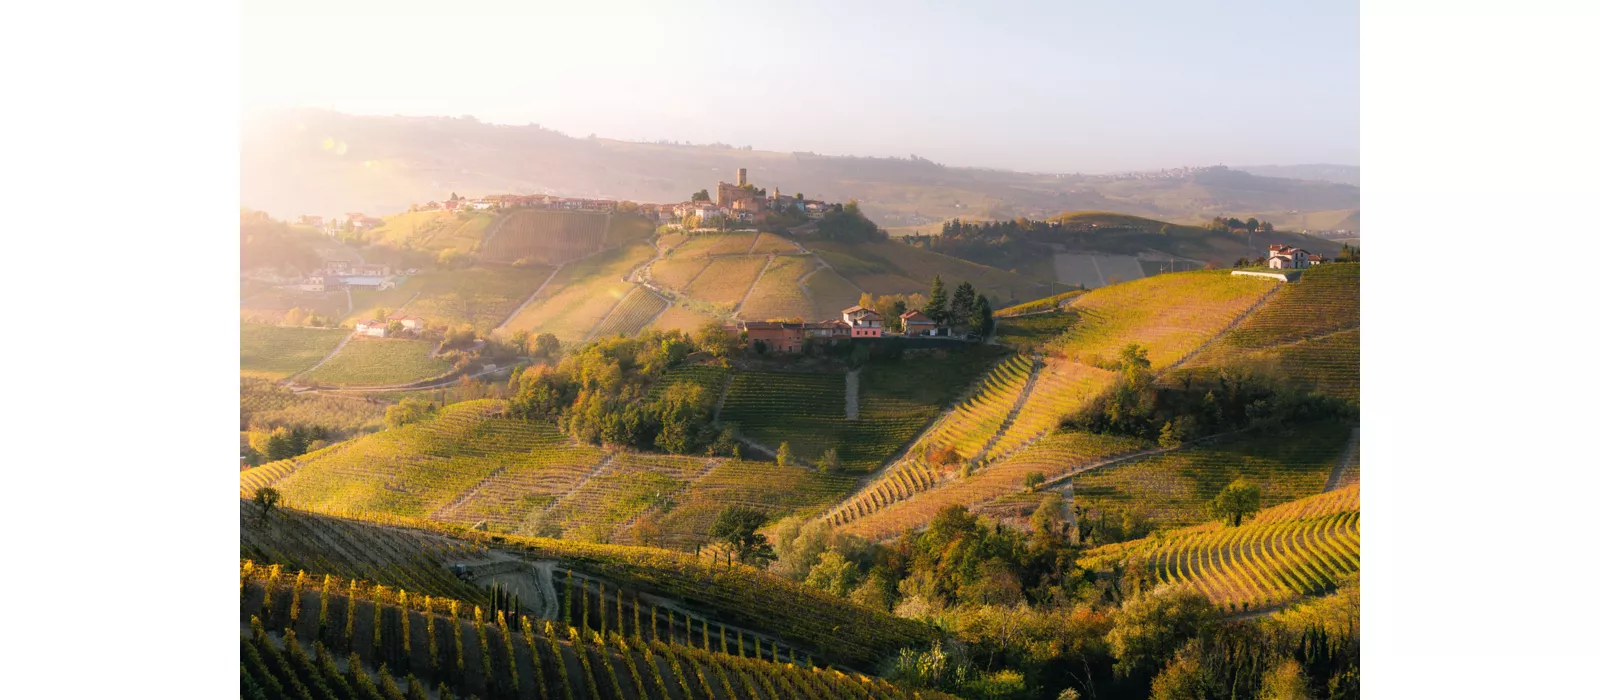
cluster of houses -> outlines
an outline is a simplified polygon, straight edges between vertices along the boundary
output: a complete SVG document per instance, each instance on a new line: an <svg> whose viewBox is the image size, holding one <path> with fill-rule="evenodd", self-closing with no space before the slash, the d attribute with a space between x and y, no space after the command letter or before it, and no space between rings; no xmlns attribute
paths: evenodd
<svg viewBox="0 0 1600 700"><path fill-rule="evenodd" d="M1267 267L1274 269L1301 269L1325 263L1325 258L1319 254L1310 253L1302 249L1292 247L1282 244L1270 244L1267 259Z"/></svg>
<svg viewBox="0 0 1600 700"><path fill-rule="evenodd" d="M306 277L299 286L301 290L317 292L342 289L354 289L383 290L395 288L399 282L398 271L388 265L376 264L352 264L347 261L334 260L327 262L325 268ZM416 269L403 271L408 275L417 273Z"/></svg>
<svg viewBox="0 0 1600 700"><path fill-rule="evenodd" d="M841 311L841 318L815 322L750 321L724 325L724 330L733 335L744 333L746 340L751 343L759 342L771 352L794 353L801 351L807 338L829 342L850 338L881 338L884 334L883 317L871 309L857 305ZM934 321L918 310L910 310L900 316L904 336L934 336L940 334L940 329Z"/></svg>
<svg viewBox="0 0 1600 700"><path fill-rule="evenodd" d="M416 317L402 314L390 314L385 320L367 319L358 321L355 327L356 334L370 337L383 338L395 335L394 331L405 333L419 333L424 329L425 325L421 319Z"/></svg>

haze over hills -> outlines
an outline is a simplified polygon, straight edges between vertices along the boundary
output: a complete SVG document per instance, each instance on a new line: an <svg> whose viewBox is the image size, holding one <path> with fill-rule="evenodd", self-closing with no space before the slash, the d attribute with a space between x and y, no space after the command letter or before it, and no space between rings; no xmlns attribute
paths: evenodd
<svg viewBox="0 0 1600 700"><path fill-rule="evenodd" d="M683 201L692 192L731 178L735 168L748 167L751 180L761 186L833 201L856 199L869 217L884 227L931 225L950 218L977 219L1043 218L1074 210L1114 211L1183 223L1200 223L1217 216L1255 217L1282 223L1281 228L1330 228L1359 209L1359 188L1348 184L1269 177L1241 170L1206 168L1114 175L1047 174L946 166L923 158L870 158L762 151L732 146L628 142L596 137L576 138L536 126L489 125L469 118L356 116L318 110L270 112L245 122L241 136L241 205L285 218L303 214L338 215L353 211L387 215L426 200L504 192L537 192L655 202Z"/></svg>
<svg viewBox="0 0 1600 700"><path fill-rule="evenodd" d="M1317 180L1340 184L1360 186L1360 166L1325 164L1304 164L1302 165L1273 165L1243 166L1236 168L1260 177L1285 178L1307 180Z"/></svg>

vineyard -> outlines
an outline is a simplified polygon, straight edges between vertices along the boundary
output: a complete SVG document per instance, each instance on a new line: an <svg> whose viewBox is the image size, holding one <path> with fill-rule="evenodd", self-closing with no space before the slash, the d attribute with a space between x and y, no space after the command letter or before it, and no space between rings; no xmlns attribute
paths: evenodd
<svg viewBox="0 0 1600 700"><path fill-rule="evenodd" d="M801 252L799 246L793 241L785 237L769 233L761 233L750 252L756 254L768 253L783 254L795 254Z"/></svg>
<svg viewBox="0 0 1600 700"><path fill-rule="evenodd" d="M935 276L941 276L947 285L954 285L963 280L969 281L997 307L1007 305L1007 300L1032 299L1048 292L1048 285L1032 278L893 241L850 243L831 241L808 241L808 246L827 260L845 277L861 288L876 294L927 292Z"/></svg>
<svg viewBox="0 0 1600 700"><path fill-rule="evenodd" d="M703 458L623 452L613 454L600 468L577 487L563 495L547 514L548 521L557 524L568 537L601 542L609 541L618 525L670 499L679 490L714 470L717 462Z"/></svg>
<svg viewBox="0 0 1600 700"><path fill-rule="evenodd" d="M590 333L635 286L622 278L628 272L654 256L654 248L647 244L634 244L595 255L563 266L533 300L503 327L503 332L527 331L531 334L552 333L565 344L581 343Z"/></svg>
<svg viewBox="0 0 1600 700"><path fill-rule="evenodd" d="M1299 427L1282 435L1237 437L1213 444L1182 449L1146 459L1091 472L1074 478L1074 501L1092 514L1117 511L1134 512L1161 527L1182 527L1212 520L1209 505L1218 492L1236 479L1244 478L1261 488L1261 506L1268 507L1321 492L1333 467L1347 444L1351 427L1336 421Z"/></svg>
<svg viewBox="0 0 1600 700"><path fill-rule="evenodd" d="M994 438L998 438L1012 413L1033 380L1036 364L1033 359L1018 355L1014 355L989 373L974 394L938 423L918 445L926 455L945 448L954 449L961 460L976 461L981 459Z"/></svg>
<svg viewBox="0 0 1600 700"><path fill-rule="evenodd" d="M835 317L843 307L829 309L815 308L798 280L817 267L817 260L811 256L782 256L775 258L750 291L748 298L738 310L739 317L752 320L803 318L807 320L816 320Z"/></svg>
<svg viewBox="0 0 1600 700"><path fill-rule="evenodd" d="M450 562L513 558L518 554L536 560L556 560L564 568L606 580L608 588L630 591L633 599L641 595L664 596L699 610L713 611L723 622L760 632L848 664L873 664L905 646L932 641L933 630L918 622L898 618L850 603L778 576L740 565L732 566L666 550L494 535L446 525L390 516L372 516L391 523L391 527L291 511L278 511L263 523L253 505L241 499L241 556L281 565L286 570L304 568L319 580L324 573L345 578L365 577L392 589L402 588L414 594L454 597L481 606L487 593L457 581L444 566ZM564 608L579 621L570 603Z"/></svg>
<svg viewBox="0 0 1600 700"><path fill-rule="evenodd" d="M349 333L345 330L273 326L247 323L240 323L240 374L245 376L275 379L286 377L309 368L328 355Z"/></svg>
<svg viewBox="0 0 1600 700"><path fill-rule="evenodd" d="M1055 433L969 476L961 477L957 471L940 475L908 459L897 466L900 476L892 472L828 514L827 518L843 532L878 540L894 537L902 532L926 525L942 507L960 504L972 508L994 499L1023 490L1027 475L1036 471L1047 479L1053 479L1105 460L1150 447L1135 439L1079 433Z"/></svg>
<svg viewBox="0 0 1600 700"><path fill-rule="evenodd" d="M596 338L618 336L632 337L637 334L667 308L668 303L659 296L643 287L635 287L612 311L594 331L592 335Z"/></svg>
<svg viewBox="0 0 1600 700"><path fill-rule="evenodd" d="M1008 345L1029 348L1042 345L1056 338L1071 328L1076 318L1071 312L1055 312L1020 317L997 319L995 334L996 341Z"/></svg>
<svg viewBox="0 0 1600 700"><path fill-rule="evenodd" d="M518 210L507 215L497 234L481 247L479 258L487 262L512 263L521 260L547 265L557 265L600 251L606 244L609 214L597 212L570 212Z"/></svg>
<svg viewBox="0 0 1600 700"><path fill-rule="evenodd" d="M711 264L709 259L702 257L691 257L674 255L651 264L649 270L650 280L661 286L675 290L683 290Z"/></svg>
<svg viewBox="0 0 1600 700"><path fill-rule="evenodd" d="M1096 366L1107 366L1128 343L1137 343L1146 348L1153 368L1163 369L1206 343L1275 289L1277 283L1260 278L1234 277L1225 272L1204 271L1161 275L1096 289L1081 296L1072 305L1078 319L1068 332L1050 345L1051 353Z"/></svg>
<svg viewBox="0 0 1600 700"><path fill-rule="evenodd" d="M1052 358L1044 360L1032 388L1019 405L1015 416L1003 435L990 447L984 459L991 460L1006 455L1018 448L1055 430L1067 416L1083 408L1095 397L1112 385L1115 380L1115 373L1072 362L1063 362Z"/></svg>
<svg viewBox="0 0 1600 700"><path fill-rule="evenodd" d="M431 273L416 278L414 283L422 291L404 307L407 314L418 316L434 327L467 325L486 331L497 326L550 276L553 268L542 266L523 268L477 268Z"/></svg>
<svg viewBox="0 0 1600 700"><path fill-rule="evenodd" d="M516 611L491 606L492 614L470 601L431 596L356 579L309 576L244 559L240 568L240 690L243 696L352 698L481 697L491 700L568 698L589 700L722 698L945 697L937 694L910 694L878 679L815 666L791 650L744 644L740 637L730 652L728 630L719 625L715 642L708 624L686 619L682 635L653 615L645 626L638 615L604 620L604 597L595 608L601 619L580 629L564 621L539 620Z"/></svg>
<svg viewBox="0 0 1600 700"><path fill-rule="evenodd" d="M819 313L831 310L835 313L856 304L861 293L860 289L831 269L820 269L805 278L804 286L808 293L813 306Z"/></svg>
<svg viewBox="0 0 1600 700"><path fill-rule="evenodd" d="M706 321L717 320L712 316L688 308L682 305L675 304L662 313L648 328L661 331L680 330L691 334L702 326Z"/></svg>
<svg viewBox="0 0 1600 700"><path fill-rule="evenodd" d="M270 287L251 294L240 300L240 318L243 323L275 325L284 322L288 312L296 308L312 312L324 318L338 319L347 315L349 300L343 291L314 292L285 287Z"/></svg>
<svg viewBox="0 0 1600 700"><path fill-rule="evenodd" d="M715 257L684 291L687 296L705 302L733 307L743 299L767 264L768 258L764 256Z"/></svg>
<svg viewBox="0 0 1600 700"><path fill-rule="evenodd" d="M1237 348L1264 348L1289 342L1322 336L1357 327L1360 321L1360 264L1324 264L1306 269L1299 282L1287 285L1258 311L1240 323L1226 338L1228 345Z"/></svg>
<svg viewBox="0 0 1600 700"><path fill-rule="evenodd" d="M346 387L399 385L442 376L451 371L452 367L446 360L430 357L434 347L433 341L418 340L355 338L326 362L303 377L304 382L317 385Z"/></svg>
<svg viewBox="0 0 1600 700"><path fill-rule="evenodd" d="M386 244L395 248L406 248L436 252L452 248L469 251L476 247L495 220L495 215L487 212L477 212L463 216L454 212L430 211L404 213L386 217L383 224L362 234L362 239L369 244Z"/></svg>
<svg viewBox="0 0 1600 700"><path fill-rule="evenodd" d="M241 429L265 430L302 425L318 425L337 433L347 434L376 431L382 427L386 405L366 398L309 392L298 394L271 381L240 376L240 401Z"/></svg>
<svg viewBox="0 0 1600 700"><path fill-rule="evenodd" d="M1058 308L1068 303L1073 299L1084 294L1085 290L1074 290L1007 307L994 312L995 318L1004 318L1043 312Z"/></svg>
<svg viewBox="0 0 1600 700"><path fill-rule="evenodd" d="M672 507L657 515L643 519L640 524L619 533L618 542L661 545L687 549L710 542L707 533L716 515L731 504L758 509L767 514L770 523L793 514L810 515L835 502L850 490L855 480L850 476L826 475L798 466L780 466L773 462L731 460L720 463L679 492L667 495Z"/></svg>
<svg viewBox="0 0 1600 700"><path fill-rule="evenodd" d="M1138 570L1149 583L1180 583L1194 586L1216 604L1232 611L1281 605L1305 596L1332 593L1343 577L1359 574L1360 560L1359 486L1353 486L1270 509L1240 527L1228 528L1215 524L1192 528L1156 538L1099 548L1086 554L1086 566L1105 566L1116 560L1128 571Z"/></svg>
<svg viewBox="0 0 1600 700"><path fill-rule="evenodd" d="M723 423L736 423L744 435L775 449L780 443L787 442L799 458L815 461L828 448L843 447L841 438L845 421L845 379L842 373L765 372L738 372L733 378L720 418Z"/></svg>
<svg viewBox="0 0 1600 700"><path fill-rule="evenodd" d="M669 369L650 389L647 400L655 401L667 387L680 382L690 382L703 388L708 396L716 397L720 395L730 373L728 368L713 365L687 364Z"/></svg>

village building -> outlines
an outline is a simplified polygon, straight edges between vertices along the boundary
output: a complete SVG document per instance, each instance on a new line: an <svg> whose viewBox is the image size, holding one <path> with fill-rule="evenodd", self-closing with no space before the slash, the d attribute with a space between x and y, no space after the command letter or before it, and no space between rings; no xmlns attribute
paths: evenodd
<svg viewBox="0 0 1600 700"><path fill-rule="evenodd" d="M877 312L859 305L845 309L842 313L843 321L850 326L852 338L877 338L882 336L882 318Z"/></svg>
<svg viewBox="0 0 1600 700"><path fill-rule="evenodd" d="M761 321L750 321L742 324L748 341L752 346L759 341L768 351L787 353L798 353L803 347L805 323Z"/></svg>
<svg viewBox="0 0 1600 700"><path fill-rule="evenodd" d="M903 332L906 336L931 336L937 334L938 324L919 310L911 310L900 315Z"/></svg>
<svg viewBox="0 0 1600 700"><path fill-rule="evenodd" d="M388 316L386 322L390 323L399 322L404 330L411 331L419 331L424 328L424 323L420 318L403 314L393 314Z"/></svg>
<svg viewBox="0 0 1600 700"><path fill-rule="evenodd" d="M325 281L325 277L321 275L311 275L299 286L303 291L322 292L326 290Z"/></svg>
<svg viewBox="0 0 1600 700"><path fill-rule="evenodd" d="M383 338L387 336L387 324L381 321L370 319L358 321L355 327L356 334L370 337Z"/></svg>
<svg viewBox="0 0 1600 700"><path fill-rule="evenodd" d="M1267 263L1268 267L1274 269L1302 269L1310 266L1309 253L1304 250L1280 244L1273 244L1269 246Z"/></svg>

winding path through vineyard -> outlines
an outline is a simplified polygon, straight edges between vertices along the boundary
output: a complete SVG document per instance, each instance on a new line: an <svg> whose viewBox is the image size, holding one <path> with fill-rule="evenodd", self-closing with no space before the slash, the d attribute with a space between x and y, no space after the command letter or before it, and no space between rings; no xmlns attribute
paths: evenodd
<svg viewBox="0 0 1600 700"><path fill-rule="evenodd" d="M1352 462L1359 444L1359 424L1352 428L1350 439L1344 453L1331 471L1323 492L1329 492L1338 488L1344 471Z"/></svg>
<svg viewBox="0 0 1600 700"><path fill-rule="evenodd" d="M845 418L849 420L857 419L859 415L859 401L860 369L855 369L847 373L845 379Z"/></svg>

